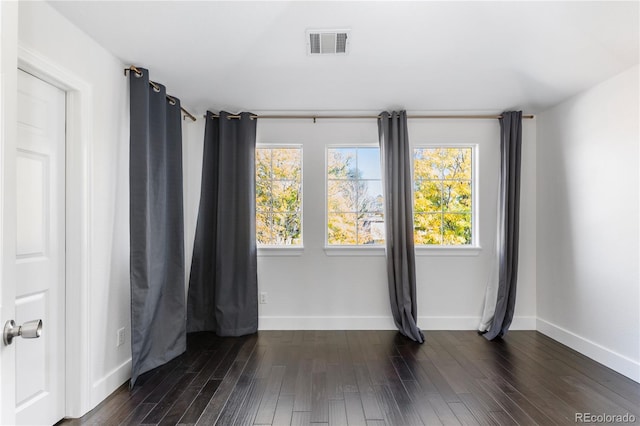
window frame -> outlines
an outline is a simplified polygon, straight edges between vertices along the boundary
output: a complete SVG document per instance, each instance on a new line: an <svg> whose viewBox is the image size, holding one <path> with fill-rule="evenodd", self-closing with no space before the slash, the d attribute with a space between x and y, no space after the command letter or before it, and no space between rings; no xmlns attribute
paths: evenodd
<svg viewBox="0 0 640 426"><path fill-rule="evenodd" d="M479 144L475 143L417 143L411 145L411 179L412 187L415 187L415 151L419 149L451 149L470 148L472 157L471 164L471 200L472 204L471 213L471 244L459 245L447 245L441 244L437 245L415 244L415 251L417 256L478 256L482 248L479 243L480 239L479 224L479 198L478 193L480 185L478 171L480 153ZM412 189L412 206L414 205L415 197L415 193Z"/></svg>
<svg viewBox="0 0 640 426"><path fill-rule="evenodd" d="M256 238L257 256L299 256L303 254L304 250L304 153L303 144L299 143L256 143L256 158L258 149L298 149L300 152L300 237L301 244L297 245L269 244L258 243ZM254 176L256 170L257 162L254 168ZM258 212L256 204L256 217ZM257 178L256 185L257 187Z"/></svg>
<svg viewBox="0 0 640 426"><path fill-rule="evenodd" d="M353 149L364 148L376 148L380 150L379 143L373 142L355 142L353 143L342 143L326 144L324 148L325 161L323 170L325 191L324 198L324 250L327 256L384 256L385 252L385 244L374 244L370 245L360 244L329 244L329 233L328 229L329 217L329 178L328 174L329 158L329 149L349 148ZM384 192L384 175L381 169L380 181ZM384 205L383 207L383 217L385 216Z"/></svg>

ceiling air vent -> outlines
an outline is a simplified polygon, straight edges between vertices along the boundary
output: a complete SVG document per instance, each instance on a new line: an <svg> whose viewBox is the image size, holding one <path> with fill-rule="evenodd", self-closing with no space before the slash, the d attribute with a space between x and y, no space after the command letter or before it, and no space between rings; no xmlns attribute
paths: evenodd
<svg viewBox="0 0 640 426"><path fill-rule="evenodd" d="M307 30L307 38L308 54L314 55L333 54L346 54L348 46L349 30Z"/></svg>

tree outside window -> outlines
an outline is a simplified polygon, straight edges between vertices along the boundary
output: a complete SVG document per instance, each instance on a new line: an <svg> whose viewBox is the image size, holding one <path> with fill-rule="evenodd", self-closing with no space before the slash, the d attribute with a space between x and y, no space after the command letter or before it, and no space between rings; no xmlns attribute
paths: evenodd
<svg viewBox="0 0 640 426"><path fill-rule="evenodd" d="M384 244L385 232L383 209L383 203L379 147L336 147L327 149L327 244L332 245L375 245Z"/></svg>
<svg viewBox="0 0 640 426"><path fill-rule="evenodd" d="M472 245L472 157L473 149L469 147L448 148L444 147L414 148L414 239L416 245Z"/></svg>
<svg viewBox="0 0 640 426"><path fill-rule="evenodd" d="M256 228L257 242L262 245L291 246L302 246L302 147L257 147L256 152Z"/></svg>

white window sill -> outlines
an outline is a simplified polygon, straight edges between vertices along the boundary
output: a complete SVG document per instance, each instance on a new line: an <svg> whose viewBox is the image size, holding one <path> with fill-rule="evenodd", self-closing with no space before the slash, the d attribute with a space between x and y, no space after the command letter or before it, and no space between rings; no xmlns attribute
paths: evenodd
<svg viewBox="0 0 640 426"><path fill-rule="evenodd" d="M365 246L345 245L340 246L325 246L324 251L327 256L385 256L385 247L380 245L374 246Z"/></svg>
<svg viewBox="0 0 640 426"><path fill-rule="evenodd" d="M416 246L415 249L416 256L478 256L483 249L479 246Z"/></svg>
<svg viewBox="0 0 640 426"><path fill-rule="evenodd" d="M304 246L257 246L257 256L261 257L290 256L301 256L304 252Z"/></svg>
<svg viewBox="0 0 640 426"><path fill-rule="evenodd" d="M471 257L478 256L481 252L483 247L477 246L415 246L415 252L417 257L440 256L454 257L461 256ZM325 246L324 251L327 256L385 256L385 246L346 246ZM258 257L272 257L287 256L294 257L303 255L304 251L304 246L259 246L257 252Z"/></svg>
<svg viewBox="0 0 640 426"><path fill-rule="evenodd" d="M478 246L436 246L432 247L426 246L416 246L415 249L416 256L478 256L483 249ZM385 246L325 246L324 251L327 256L385 256Z"/></svg>

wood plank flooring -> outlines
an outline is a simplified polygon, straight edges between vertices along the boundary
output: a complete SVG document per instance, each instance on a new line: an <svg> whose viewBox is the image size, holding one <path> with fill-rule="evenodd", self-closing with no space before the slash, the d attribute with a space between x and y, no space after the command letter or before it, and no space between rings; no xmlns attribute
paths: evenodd
<svg viewBox="0 0 640 426"><path fill-rule="evenodd" d="M425 331L426 343L419 346L394 331L262 331L255 335L238 338L220 338L211 333L189 334L187 352L169 363L143 375L131 391L125 384L82 419L62 420L61 425L275 425L360 425L364 426L461 425L576 425L576 413L631 415L640 425L640 385L537 332L531 331L511 331L503 341L489 342L472 331Z"/></svg>

